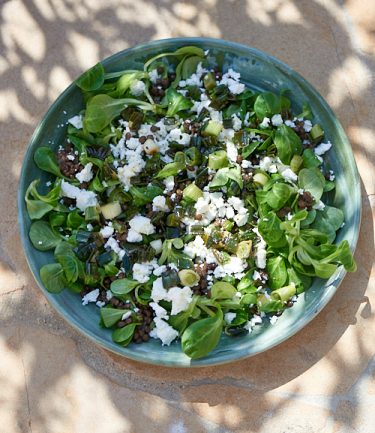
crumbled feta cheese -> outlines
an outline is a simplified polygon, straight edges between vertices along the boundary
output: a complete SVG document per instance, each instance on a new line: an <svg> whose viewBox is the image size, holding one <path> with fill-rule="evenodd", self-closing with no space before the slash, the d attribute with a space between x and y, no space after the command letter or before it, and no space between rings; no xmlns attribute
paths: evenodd
<svg viewBox="0 0 375 433"><path fill-rule="evenodd" d="M87 230L91 232L93 229L93 225L90 223L86 225Z"/></svg>
<svg viewBox="0 0 375 433"><path fill-rule="evenodd" d="M75 175L75 176L79 181L81 183L85 182L89 182L93 177L94 175L92 171L93 164L90 161L80 172Z"/></svg>
<svg viewBox="0 0 375 433"><path fill-rule="evenodd" d="M189 134L183 132L178 128L173 128L169 133L167 139L169 141L173 141L178 143L182 145L186 145L190 144L190 138L191 138Z"/></svg>
<svg viewBox="0 0 375 433"><path fill-rule="evenodd" d="M233 219L239 228L245 225L248 221L249 216L248 213L244 213L246 214L239 214L235 215Z"/></svg>
<svg viewBox="0 0 375 433"><path fill-rule="evenodd" d="M156 318L157 317L163 319L168 319L169 317L166 309L165 309L155 302L152 302L148 305L154 310Z"/></svg>
<svg viewBox="0 0 375 433"><path fill-rule="evenodd" d="M108 238L112 236L114 232L114 228L112 226L108 225L104 227L100 230L100 234L104 237L102 238Z"/></svg>
<svg viewBox="0 0 375 433"><path fill-rule="evenodd" d="M303 127L305 132L310 132L312 128L312 124L310 120L304 120L304 122Z"/></svg>
<svg viewBox="0 0 375 433"><path fill-rule="evenodd" d="M251 168L252 166L252 165L251 161L246 160L244 159L241 164L242 168L247 169L247 168Z"/></svg>
<svg viewBox="0 0 375 433"><path fill-rule="evenodd" d="M144 82L139 80L136 80L131 84L130 89L130 93L135 96L139 96L143 94L145 90L146 87Z"/></svg>
<svg viewBox="0 0 375 433"><path fill-rule="evenodd" d="M259 164L259 168L270 173L277 173L278 169L277 164L277 160L274 158L267 156L266 156L260 160Z"/></svg>
<svg viewBox="0 0 375 433"><path fill-rule="evenodd" d="M335 179L335 175L333 171L331 170L329 170L329 181L334 181Z"/></svg>
<svg viewBox="0 0 375 433"><path fill-rule="evenodd" d="M226 149L228 158L231 162L235 162L237 161L238 153L237 149L233 142L229 141L227 141Z"/></svg>
<svg viewBox="0 0 375 433"><path fill-rule="evenodd" d="M149 235L155 233L155 226L152 224L150 219L146 217L139 215L134 216L129 222L130 228L139 233Z"/></svg>
<svg viewBox="0 0 375 433"><path fill-rule="evenodd" d="M240 279L244 275L243 272L248 266L246 261L239 258L235 256L231 256L228 262L224 264L220 265L215 268L214 273L215 278L222 278L228 275L234 275L235 278Z"/></svg>
<svg viewBox="0 0 375 433"><path fill-rule="evenodd" d="M173 287L168 290L168 295L166 300L170 301L172 304L171 315L175 315L182 311L186 310L192 300L192 290L188 287L182 287L184 288L177 287Z"/></svg>
<svg viewBox="0 0 375 433"><path fill-rule="evenodd" d="M145 282L149 281L151 273L157 264L155 259L154 261L150 262L139 263L135 263L132 268L133 278L141 283L145 283Z"/></svg>
<svg viewBox="0 0 375 433"><path fill-rule="evenodd" d="M227 324L231 324L236 317L236 313L230 312L226 313L225 312L224 318Z"/></svg>
<svg viewBox="0 0 375 433"><path fill-rule="evenodd" d="M77 129L81 129L83 128L83 124L82 117L81 115L77 115L73 117L69 119L68 118L68 122Z"/></svg>
<svg viewBox="0 0 375 433"><path fill-rule="evenodd" d="M73 161L75 160L75 156L71 154L68 154L67 157L68 160Z"/></svg>
<svg viewBox="0 0 375 433"><path fill-rule="evenodd" d="M259 239L257 244L256 247L256 253L255 258L256 266L261 269L264 269L266 266L266 244L259 232L257 228L253 228L253 232L256 233Z"/></svg>
<svg viewBox="0 0 375 433"><path fill-rule="evenodd" d="M167 296L167 292L163 285L162 279L163 278L159 277L153 283L151 295L151 299L155 302L159 302L161 300L165 299Z"/></svg>
<svg viewBox="0 0 375 433"><path fill-rule="evenodd" d="M281 115L280 114L276 114L272 116L271 121L274 127L275 126L279 126L283 124L283 120Z"/></svg>
<svg viewBox="0 0 375 433"><path fill-rule="evenodd" d="M44 184L48 187L52 185L52 182L50 181L48 181Z"/></svg>
<svg viewBox="0 0 375 433"><path fill-rule="evenodd" d="M328 151L329 151L332 146L331 142L329 141L326 143L322 143L317 146L314 150L315 155L320 156L324 154Z"/></svg>
<svg viewBox="0 0 375 433"><path fill-rule="evenodd" d="M169 210L169 208L167 204L166 203L166 199L165 197L160 195L161 196L157 196L153 199L152 206L152 210L155 212L161 211L164 212L168 212Z"/></svg>
<svg viewBox="0 0 375 433"><path fill-rule="evenodd" d="M298 180L298 176L291 170L291 168L282 164L278 165L278 170L281 175L284 179L288 181L295 182Z"/></svg>
<svg viewBox="0 0 375 433"><path fill-rule="evenodd" d="M91 302L96 302L100 292L99 293L99 289L95 289L85 295L82 299L82 305L86 305Z"/></svg>
<svg viewBox="0 0 375 433"><path fill-rule="evenodd" d="M121 320L125 320L129 318L130 316L131 318L132 312L130 311L125 312L123 315L122 314Z"/></svg>
<svg viewBox="0 0 375 433"><path fill-rule="evenodd" d="M320 211L324 209L325 208L325 204L320 200L319 202L313 205L313 209L317 210L321 210Z"/></svg>
<svg viewBox="0 0 375 433"><path fill-rule="evenodd" d="M131 243L137 243L142 241L143 239L142 235L137 232L134 230L130 228L128 231L127 237L127 241Z"/></svg>
<svg viewBox="0 0 375 433"><path fill-rule="evenodd" d="M103 301L97 301L96 304L97 307L101 308L105 306L107 304Z"/></svg>
<svg viewBox="0 0 375 433"><path fill-rule="evenodd" d="M159 78L159 75L157 71L157 68L156 68L152 70L151 70L148 75L149 75L150 80L154 85Z"/></svg>
<svg viewBox="0 0 375 433"><path fill-rule="evenodd" d="M120 260L122 259L125 254L125 251L120 248L117 241L113 237L109 237L104 247L107 248L109 248L117 254Z"/></svg>
<svg viewBox="0 0 375 433"><path fill-rule="evenodd" d="M233 71L233 69L229 69L227 73L223 74L221 81L218 83L221 85L226 85L231 93L234 95L242 93L245 89L245 85L244 84L239 82L240 77L240 73Z"/></svg>
<svg viewBox="0 0 375 433"><path fill-rule="evenodd" d="M156 254L157 254L161 253L162 249L162 240L160 239L158 239L150 242L150 246L155 250Z"/></svg>
<svg viewBox="0 0 375 433"><path fill-rule="evenodd" d="M96 206L97 202L96 194L94 192L85 190L86 189L81 189L63 180L62 179L61 186L61 195L69 198L76 199L77 208L84 212L87 207Z"/></svg>
<svg viewBox="0 0 375 433"><path fill-rule="evenodd" d="M175 186L174 176L169 176L163 180L163 182L166 188L164 192L169 192L173 191L173 190Z"/></svg>
<svg viewBox="0 0 375 433"><path fill-rule="evenodd" d="M242 127L242 122L240 118L235 114L234 115L233 113L232 118L233 129L236 131L240 130Z"/></svg>
<svg viewBox="0 0 375 433"><path fill-rule="evenodd" d="M260 128L265 129L269 127L270 123L270 118L266 117L264 117L264 118L260 124L259 125Z"/></svg>
<svg viewBox="0 0 375 433"><path fill-rule="evenodd" d="M149 335L153 338L156 338L161 340L162 341L162 345L170 345L170 344L174 339L178 337L179 333L166 322L160 318L156 317L154 319L155 327L156 328L152 329Z"/></svg>
<svg viewBox="0 0 375 433"><path fill-rule="evenodd" d="M107 290L106 293L106 297L107 301L110 301L112 299L113 295L111 291L112 290Z"/></svg>
<svg viewBox="0 0 375 433"><path fill-rule="evenodd" d="M156 267L153 272L153 276L154 275L158 277L162 275L167 269L167 266L166 265L163 265Z"/></svg>
<svg viewBox="0 0 375 433"><path fill-rule="evenodd" d="M271 317L270 320L270 324L273 325L277 322L278 318L279 317L275 315Z"/></svg>
<svg viewBox="0 0 375 433"><path fill-rule="evenodd" d="M285 120L284 124L289 127L294 128L296 127L295 123L293 121L289 120Z"/></svg>

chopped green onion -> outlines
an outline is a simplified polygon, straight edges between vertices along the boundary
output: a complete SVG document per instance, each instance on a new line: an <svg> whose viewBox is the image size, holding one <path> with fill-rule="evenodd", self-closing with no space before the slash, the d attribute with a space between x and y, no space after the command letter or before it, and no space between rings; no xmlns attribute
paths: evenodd
<svg viewBox="0 0 375 433"><path fill-rule="evenodd" d="M229 161L225 150L219 150L209 154L208 162L208 166L210 169L217 170L221 168L227 167L229 165Z"/></svg>

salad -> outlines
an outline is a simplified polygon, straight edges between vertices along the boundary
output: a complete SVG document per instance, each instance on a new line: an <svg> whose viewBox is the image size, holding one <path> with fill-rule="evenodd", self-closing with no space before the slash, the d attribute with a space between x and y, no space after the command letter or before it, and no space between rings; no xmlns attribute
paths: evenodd
<svg viewBox="0 0 375 433"><path fill-rule="evenodd" d="M296 302L298 295L308 289L315 277L329 279L341 265L349 272L357 269L347 240L334 245L336 233L344 223L344 212L330 204L335 191L335 174L323 156L332 146L307 105L294 113L286 90L279 94L254 91L241 82L240 74L231 68L223 68L220 59L196 46L185 46L173 52L161 53L145 62L142 69L106 72L100 62L74 82L82 90L84 109L66 121L66 141L55 150L49 144L38 148L34 156L36 165L51 176L43 186L37 178L28 187L25 199L31 223L29 237L34 247L41 251L53 250L55 261L40 268L40 277L48 291L56 294L67 288L81 296L83 307L92 302L100 309L99 326L112 329L112 341L124 346L157 338L164 346L180 339L182 351L191 358L205 357L215 348L224 333L234 338L247 333L263 322L274 324L279 316Z"/></svg>

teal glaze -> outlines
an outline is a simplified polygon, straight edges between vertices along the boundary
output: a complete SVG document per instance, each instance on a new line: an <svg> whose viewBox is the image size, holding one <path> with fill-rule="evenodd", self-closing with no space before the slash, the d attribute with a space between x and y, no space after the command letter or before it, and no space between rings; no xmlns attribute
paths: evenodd
<svg viewBox="0 0 375 433"><path fill-rule="evenodd" d="M58 295L51 295L44 287L39 275L39 268L45 264L53 261L53 253L42 253L32 247L28 235L30 223L24 201L25 192L32 179L41 178L43 182L49 179L48 174L41 172L33 162L33 154L38 147L50 143L55 148L64 141L65 128L56 128L82 109L83 104L79 89L72 83L52 105L33 134L24 159L18 190L18 213L21 236L26 257L31 270L39 286L50 303L68 322L92 340L103 347L127 358L152 364L177 367L197 367L221 364L251 356L269 349L279 344L300 330L320 312L332 297L346 274L341 267L329 281L316 280L311 288L303 295L299 297L294 307L285 311L275 325L264 324L246 336L234 338L223 336L217 348L207 357L193 361L181 352L179 341L168 347L162 347L159 341L154 340L142 345L132 344L124 348L112 342L110 330L100 328L98 324L99 309L92 305L82 307L79 296L66 290ZM255 49L229 41L201 38L178 38L155 41L122 51L104 60L104 67L108 72L126 69L142 68L144 60L161 52L172 51L183 45L196 45L215 53L222 53L224 61L224 68L232 67L241 73L241 78L246 84L255 89L279 91L286 88L291 90L290 94L295 112L301 111L302 104L308 101L318 122L322 125L328 138L334 145L329 154L330 162L337 175L337 191L332 201L345 212L345 225L338 233L337 242L347 239L353 251L356 245L360 225L361 209L360 181L350 144L341 125L326 102L308 82L289 67L275 58ZM62 110L68 111L66 116Z"/></svg>

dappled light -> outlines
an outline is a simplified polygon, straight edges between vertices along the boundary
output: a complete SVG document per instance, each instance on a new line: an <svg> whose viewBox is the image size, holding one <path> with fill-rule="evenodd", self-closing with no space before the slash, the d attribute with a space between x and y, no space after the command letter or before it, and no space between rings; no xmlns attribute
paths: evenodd
<svg viewBox="0 0 375 433"><path fill-rule="evenodd" d="M332 0L205 0L188 2L167 0L107 0L9 0L0 4L0 120L2 131L0 234L0 415L2 430L11 433L37 432L60 433L176 433L227 432L250 433L371 432L375 421L374 303L375 299L373 265L374 261L375 151L375 111L374 58L368 55L375 52L374 29L366 15L366 8L356 0L344 2ZM178 36L202 36L228 39L261 49L287 63L314 85L335 111L350 139L362 180L362 221L358 246L355 256L359 266L357 273L348 275L326 308L300 332L282 344L254 357L227 365L202 369L171 369L135 363L103 350L70 327L47 303L27 267L17 228L16 192L23 159L31 134L52 102L82 72L100 60L120 50L151 40Z"/></svg>

